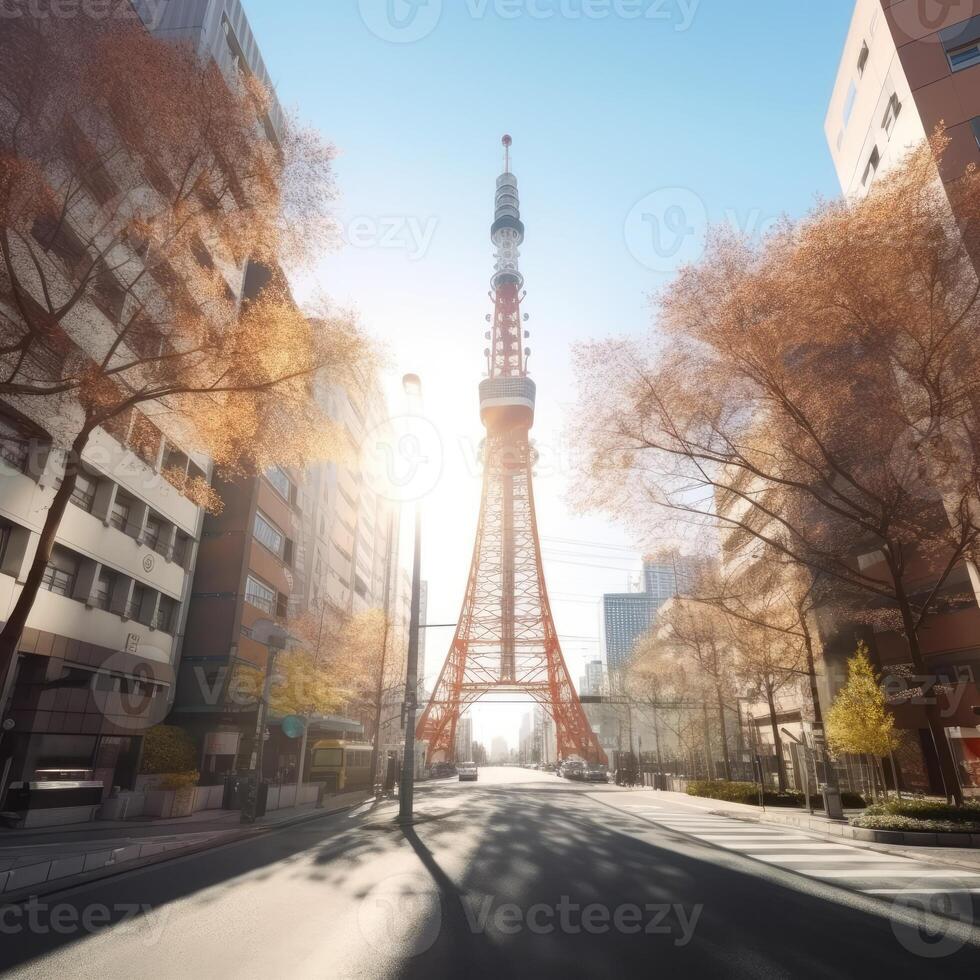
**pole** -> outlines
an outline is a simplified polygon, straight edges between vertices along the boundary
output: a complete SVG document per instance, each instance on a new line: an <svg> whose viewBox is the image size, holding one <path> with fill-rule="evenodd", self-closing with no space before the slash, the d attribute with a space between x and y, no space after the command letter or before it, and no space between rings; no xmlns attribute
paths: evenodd
<svg viewBox="0 0 980 980"><path fill-rule="evenodd" d="M411 605L405 695L405 735L404 758L400 782L398 823L409 824L413 821L416 711L418 688L418 666L421 580L421 508L417 501L415 507L415 523Z"/></svg>
<svg viewBox="0 0 980 980"><path fill-rule="evenodd" d="M256 742L251 759L253 772L249 780L248 789L240 817L242 823L254 823L257 818L257 810L259 786L262 780L262 774L266 723L276 662L280 648L271 637L268 646L269 652L261 699L257 709L256 734Z"/></svg>

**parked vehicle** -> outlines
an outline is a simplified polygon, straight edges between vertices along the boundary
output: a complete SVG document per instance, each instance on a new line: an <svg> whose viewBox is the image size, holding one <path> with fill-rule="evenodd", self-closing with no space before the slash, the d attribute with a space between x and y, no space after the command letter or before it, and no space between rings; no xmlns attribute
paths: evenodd
<svg viewBox="0 0 980 980"><path fill-rule="evenodd" d="M563 762L560 774L565 778L573 780L583 780L585 772L585 764L582 760L576 759L571 759Z"/></svg>
<svg viewBox="0 0 980 980"><path fill-rule="evenodd" d="M432 778L448 778L457 774L457 769L452 763L446 762L436 762L431 765L430 774Z"/></svg>
<svg viewBox="0 0 980 980"><path fill-rule="evenodd" d="M458 781L477 781L478 777L478 766L473 762L466 762L460 764L458 768Z"/></svg>
<svg viewBox="0 0 980 980"><path fill-rule="evenodd" d="M601 764L591 764L584 770L583 778L587 781L608 783L608 766Z"/></svg>
<svg viewBox="0 0 980 980"><path fill-rule="evenodd" d="M323 739L315 742L311 752L310 781L325 784L328 791L338 791L368 788L371 784L371 762L373 747L370 743L355 742L335 739Z"/></svg>

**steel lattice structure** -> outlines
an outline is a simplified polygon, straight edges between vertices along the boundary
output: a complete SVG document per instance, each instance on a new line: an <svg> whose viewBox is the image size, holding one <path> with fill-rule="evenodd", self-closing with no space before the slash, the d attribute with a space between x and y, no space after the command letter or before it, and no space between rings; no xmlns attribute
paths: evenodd
<svg viewBox="0 0 980 980"><path fill-rule="evenodd" d="M495 220L490 231L497 259L491 286L494 309L487 351L488 376L480 385L481 418L487 432L483 448L484 477L481 509L467 587L454 638L431 699L417 725L417 738L428 743L430 759L452 759L459 716L469 705L488 694L513 693L528 695L548 710L555 722L559 758L578 756L589 761L606 762L606 756L590 726L568 673L553 620L544 577L535 515L532 474L537 455L528 436L534 420L535 384L528 376L521 303L524 281L519 269L519 247L524 240L516 178L510 171L510 137L504 136L505 169L497 181Z"/></svg>

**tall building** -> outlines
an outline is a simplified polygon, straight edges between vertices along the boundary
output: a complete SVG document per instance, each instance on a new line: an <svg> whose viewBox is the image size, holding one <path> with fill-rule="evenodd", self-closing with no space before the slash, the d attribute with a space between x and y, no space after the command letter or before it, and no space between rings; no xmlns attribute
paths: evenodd
<svg viewBox="0 0 980 980"><path fill-rule="evenodd" d="M905 151L944 123L952 143L943 162L943 179L948 183L960 176L968 165L980 162L980 72L980 4L975 0L930 5L916 1L857 0L825 120L825 133L842 190L847 196L867 194L877 175L900 159Z"/></svg>
<svg viewBox="0 0 980 980"><path fill-rule="evenodd" d="M397 567L397 512L363 482L357 461L364 436L384 413L384 400L377 390L346 391L333 387L320 395L333 420L346 432L352 454L344 463L321 463L303 471L274 468L262 476L215 485L225 504L221 515L207 517L188 622L175 718L201 742L204 778L211 779L232 768L247 768L252 746L256 706L240 696L239 673L265 669L269 648L257 633L271 621L288 631L291 623L305 622L309 631L325 643L350 618L371 609L383 609L393 620L389 676L396 677L407 640L406 574ZM277 736L264 761L267 776L296 770L295 743ZM383 704L382 748L396 745L402 689L392 685ZM321 734L366 730L374 717L323 719Z"/></svg>
<svg viewBox="0 0 980 980"><path fill-rule="evenodd" d="M465 762L473 759L473 724L472 717L468 714L464 714L460 719L456 734L455 757L456 762Z"/></svg>
<svg viewBox="0 0 980 980"><path fill-rule="evenodd" d="M697 574L697 565L692 559L674 554L655 559L649 558L644 561L643 581L644 591L603 595L604 629L607 665L611 682L620 680L622 671L627 667L637 640L649 631L655 620L657 611L671 598L690 588Z"/></svg>
<svg viewBox="0 0 980 980"><path fill-rule="evenodd" d="M553 719L543 706L535 706L533 718L533 729L532 736L535 756L534 761L544 764L553 764L558 761L557 748L557 742Z"/></svg>
<svg viewBox="0 0 980 980"><path fill-rule="evenodd" d="M533 713L529 711L523 715L519 728L518 737L518 758L521 763L525 763L532 760L533 752L532 723Z"/></svg>
<svg viewBox="0 0 980 980"><path fill-rule="evenodd" d="M961 0L955 3L923 3L910 0L857 0L828 107L824 130L842 191L852 199L870 193L876 179L900 161L907 150L944 124L950 144L940 164L940 175L947 188L980 159L980 0ZM975 602L957 602L930 618L930 627L919 635L923 652L937 680L955 690L959 701L944 708L947 736L958 763L958 776L966 795L980 795L980 728L971 706L980 703L980 658L976 643L980 622L980 609ZM896 759L901 788L919 792L937 792L943 789L934 747L921 704L899 704L894 709L897 724L906 733ZM853 651L855 626L823 611L818 621L823 650L821 701L825 710L845 676L844 660ZM894 630L861 628L877 663L886 674L890 665L904 665L909 659L906 641ZM971 590L971 571L963 563L952 572L945 588L968 596ZM917 586L926 594L937 580L938 565L924 566ZM855 556L865 574L875 575L876 554Z"/></svg>
<svg viewBox="0 0 980 980"><path fill-rule="evenodd" d="M605 667L602 660L594 660L585 664L585 673L580 680L580 695L593 696L599 696L605 693L606 688Z"/></svg>
<svg viewBox="0 0 980 980"><path fill-rule="evenodd" d="M210 461L188 449L184 436L164 414L144 405L145 412L132 410L95 431L81 457L81 471L15 661L0 688L0 712L13 726L0 743L0 806L7 785L45 770L89 772L106 787L133 787L144 731L165 718L172 701L203 517L202 509L178 491L164 475L180 471L199 478L210 477ZM9 401L0 406L0 617L8 617L38 545L38 533L63 471L63 453L51 450L43 410ZM146 26L166 38L172 28L225 70L267 77L238 0L173 1L163 6L134 0ZM98 173L78 187L57 243L49 237L43 260L46 275L72 281L108 229L99 206L136 177L150 194L150 183L137 171L138 155L100 160ZM124 288L108 267L75 311L72 338L52 337L52 353L82 342L80 354L100 359L122 324L138 310L136 290ZM237 302L243 295L247 264L216 253L216 242L203 248L224 279L229 297ZM275 139L281 110L272 98L267 119L269 137ZM90 145L83 120L71 120L82 146ZM188 288L179 270L171 270L177 287Z"/></svg>
<svg viewBox="0 0 980 980"><path fill-rule="evenodd" d="M505 763L510 760L510 753L507 741L503 736L494 736L491 741L490 756L490 762L496 764Z"/></svg>

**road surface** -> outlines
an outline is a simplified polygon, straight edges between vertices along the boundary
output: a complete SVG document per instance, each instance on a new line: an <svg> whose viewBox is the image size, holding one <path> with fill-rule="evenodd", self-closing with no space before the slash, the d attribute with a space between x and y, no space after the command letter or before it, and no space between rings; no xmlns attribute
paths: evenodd
<svg viewBox="0 0 980 980"><path fill-rule="evenodd" d="M393 805L370 806L66 891L25 907L4 909L0 921L0 966L6 976L44 978L307 978L650 977L976 977L980 962L980 932L972 926L980 878L814 838L795 831L715 817L646 792L564 781L545 772L482 768L478 782L437 781L417 788L418 823L406 833L395 826ZM935 905L946 917L922 916L921 904Z"/></svg>

